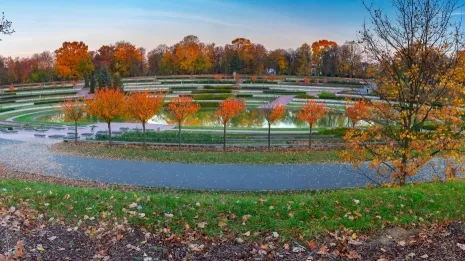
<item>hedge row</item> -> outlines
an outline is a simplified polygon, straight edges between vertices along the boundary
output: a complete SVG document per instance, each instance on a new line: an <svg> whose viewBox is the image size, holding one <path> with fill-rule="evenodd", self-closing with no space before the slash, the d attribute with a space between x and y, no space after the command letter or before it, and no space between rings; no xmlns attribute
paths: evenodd
<svg viewBox="0 0 465 261"><path fill-rule="evenodd" d="M35 100L34 105L36 105L51 104L60 103L64 101L63 99L58 99L60 100L50 100L40 101L36 101Z"/></svg>
<svg viewBox="0 0 465 261"><path fill-rule="evenodd" d="M226 90L226 89L231 90L238 90L239 88L240 87L230 86L214 86L206 85L205 84L204 89L211 90L221 89Z"/></svg>
<svg viewBox="0 0 465 261"><path fill-rule="evenodd" d="M299 94L297 95L293 98L304 99L313 99L316 97L306 94Z"/></svg>
<svg viewBox="0 0 465 261"><path fill-rule="evenodd" d="M207 93L205 94L218 93L230 93L233 91L230 89L207 89L205 90L193 90L192 93L195 94L203 94Z"/></svg>
<svg viewBox="0 0 465 261"><path fill-rule="evenodd" d="M229 98L234 98L235 96L236 95L228 94L216 94L218 95L210 94L201 94L197 95L193 95L194 100L225 100Z"/></svg>
<svg viewBox="0 0 465 261"><path fill-rule="evenodd" d="M16 109L14 108L0 108L0 113L5 112L12 111Z"/></svg>

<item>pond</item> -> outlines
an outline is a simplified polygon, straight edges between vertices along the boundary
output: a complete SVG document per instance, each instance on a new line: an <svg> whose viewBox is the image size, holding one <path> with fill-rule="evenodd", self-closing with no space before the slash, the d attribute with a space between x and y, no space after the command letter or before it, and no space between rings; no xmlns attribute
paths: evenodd
<svg viewBox="0 0 465 261"><path fill-rule="evenodd" d="M248 128L267 128L267 123L259 109L247 109L237 117L231 120L229 127ZM188 117L184 123L184 126L222 127L219 121L215 117L215 110L206 109L202 109L192 116ZM332 128L347 127L348 121L347 117L340 113L330 112L326 118L321 119L315 124L314 128ZM286 115L275 123L271 128L304 128L308 127L307 123L297 118L294 111L286 111ZM53 114L41 115L34 118L36 120L46 122L63 122L63 115L57 112ZM161 113L148 122L154 124L174 124L175 122L171 120L167 112L163 110ZM84 122L97 122L98 120L94 117L85 117Z"/></svg>

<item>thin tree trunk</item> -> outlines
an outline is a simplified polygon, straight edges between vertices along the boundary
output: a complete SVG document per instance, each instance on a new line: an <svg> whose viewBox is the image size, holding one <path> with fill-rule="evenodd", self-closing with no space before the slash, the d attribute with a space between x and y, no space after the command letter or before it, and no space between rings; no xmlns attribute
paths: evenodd
<svg viewBox="0 0 465 261"><path fill-rule="evenodd" d="M145 150L146 148L146 131L145 122L142 122L143 130L143 146Z"/></svg>
<svg viewBox="0 0 465 261"><path fill-rule="evenodd" d="M179 147L181 147L181 124L182 123L178 122L178 137Z"/></svg>
<svg viewBox="0 0 465 261"><path fill-rule="evenodd" d="M224 136L223 151L227 150L226 149L226 124L224 124Z"/></svg>
<svg viewBox="0 0 465 261"><path fill-rule="evenodd" d="M271 147L271 125L272 124L268 123L268 149L272 148Z"/></svg>
<svg viewBox="0 0 465 261"><path fill-rule="evenodd" d="M308 129L310 129L309 134L309 149L311 149L312 141L312 124L310 124L310 128Z"/></svg>
<svg viewBox="0 0 465 261"><path fill-rule="evenodd" d="M75 144L77 144L77 135L78 137L77 128L77 121L75 121Z"/></svg>
<svg viewBox="0 0 465 261"><path fill-rule="evenodd" d="M108 128L109 132L108 131L109 137L109 145L111 146L112 145L111 130L111 123L110 122L106 123L108 124Z"/></svg>

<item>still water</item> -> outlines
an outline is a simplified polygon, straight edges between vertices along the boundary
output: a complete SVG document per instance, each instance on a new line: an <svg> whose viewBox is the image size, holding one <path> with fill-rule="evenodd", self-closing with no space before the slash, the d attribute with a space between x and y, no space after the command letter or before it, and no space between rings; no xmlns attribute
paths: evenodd
<svg viewBox="0 0 465 261"><path fill-rule="evenodd" d="M228 126L232 127L253 128L267 128L267 123L259 109L248 109L232 120ZM194 126L217 127L222 126L220 122L215 117L215 110L204 109L199 111L194 115L188 117L184 123L184 126ZM342 114L331 112L325 118L321 119L315 124L314 128L331 128L346 127L348 122L348 118ZM294 111L286 111L285 116L274 124L271 128L304 128L308 127L307 123L302 121L297 118ZM161 113L152 119L149 123L160 124L174 124L175 122L171 120L168 113L163 110ZM59 113L39 116L34 119L47 122L63 122L63 115ZM87 116L83 121L88 122L97 122L98 120L94 117Z"/></svg>

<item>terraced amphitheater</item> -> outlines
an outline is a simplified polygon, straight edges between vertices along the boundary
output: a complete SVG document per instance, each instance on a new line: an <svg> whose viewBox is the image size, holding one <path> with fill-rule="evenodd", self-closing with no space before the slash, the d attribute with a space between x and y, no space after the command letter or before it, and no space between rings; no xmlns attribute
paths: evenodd
<svg viewBox="0 0 465 261"><path fill-rule="evenodd" d="M344 113L349 99L354 100L362 98L379 99L370 95L371 84L365 81L339 78L320 79L316 78L312 80L294 77L264 77L260 79L245 77L237 81L231 76L216 80L213 75L197 76L153 77L128 78L124 79L122 88L126 93L163 90L167 93L166 102L181 95L191 96L201 106L201 110L184 122L183 144L217 145L222 143L222 125L215 119L214 114L219 103L229 98L239 98L245 100L247 109L229 123L228 143L232 145L245 146L260 146L266 144L267 124L260 111L269 104L280 104L286 106L286 113L284 118L275 123L272 127L273 134L272 143L278 146L299 146L305 143L308 133L307 124L296 117L295 111L309 100L314 100L319 103L323 103L331 110L327 117L318 121L315 127L315 139L330 143L338 143L348 124L348 120ZM21 140L49 140L55 142L74 138L74 128L70 122L64 122L59 104L68 99L77 99L93 97L88 88L83 88L83 82L77 83L62 83L28 84L0 87L0 137ZM175 124L163 110L148 123L148 143L176 144ZM106 140L108 133L107 125L95 117L85 117L79 124L79 140L102 141ZM117 141L137 143L141 141L141 125L121 119L114 123L112 133Z"/></svg>

